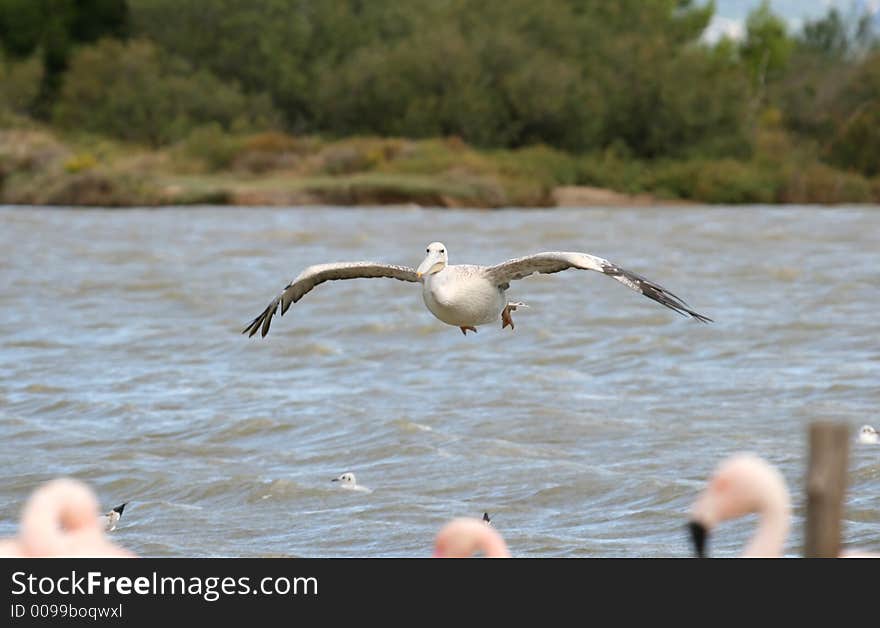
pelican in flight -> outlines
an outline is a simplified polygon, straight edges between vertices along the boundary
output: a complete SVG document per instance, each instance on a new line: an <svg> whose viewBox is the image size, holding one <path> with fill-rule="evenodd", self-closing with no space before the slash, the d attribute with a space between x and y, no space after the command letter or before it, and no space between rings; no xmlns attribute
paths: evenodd
<svg viewBox="0 0 880 628"><path fill-rule="evenodd" d="M251 337L259 331L264 338L268 332L272 319L280 307L281 316L315 286L330 280L384 277L421 284L424 303L433 315L446 324L459 327L463 334L477 331L477 326L492 323L501 318L502 328L514 328L511 312L526 304L508 301L506 294L511 281L524 278L535 273L552 274L571 268L600 272L655 301L683 315L705 323L713 320L688 308L685 302L659 285L635 273L621 268L605 259L584 253L572 252L544 252L511 260L492 266L466 265L449 265L446 245L435 241L426 248L426 256L417 269L373 262L344 262L309 266L281 292L242 332Z"/></svg>

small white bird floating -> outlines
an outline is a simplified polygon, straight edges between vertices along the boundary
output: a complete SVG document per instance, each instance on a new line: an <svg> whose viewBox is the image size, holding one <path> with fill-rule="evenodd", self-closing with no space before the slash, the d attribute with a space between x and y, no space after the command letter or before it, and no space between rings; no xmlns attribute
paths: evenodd
<svg viewBox="0 0 880 628"><path fill-rule="evenodd" d="M362 492L372 492L372 490L364 486L358 484L355 475L349 471L331 479L332 482L339 482L339 486L344 489Z"/></svg>
<svg viewBox="0 0 880 628"><path fill-rule="evenodd" d="M659 285L635 273L621 268L605 259L584 253L570 252L546 252L510 260L494 266L462 265L449 265L447 249L441 242L432 242L426 249L427 255L417 269L373 262L345 262L309 266L281 292L242 332L251 337L259 331L264 338L268 332L272 319L280 307L281 315L317 285L330 280L384 277L421 284L424 303L434 316L446 324L459 327L463 334L477 331L477 326L491 323L501 318L502 326L514 329L511 313L525 304L509 301L505 293L511 281L524 278L535 273L551 274L571 268L601 272L649 298L683 315L688 315L701 322L712 322L709 318L690 309L683 300Z"/></svg>
<svg viewBox="0 0 880 628"><path fill-rule="evenodd" d="M858 438L858 442L864 444L880 444L880 431L869 425L865 425L860 428Z"/></svg>
<svg viewBox="0 0 880 628"><path fill-rule="evenodd" d="M105 513L99 517L103 524L104 530L108 532L114 530L123 513L124 509L128 502L125 502L115 507L106 513Z"/></svg>

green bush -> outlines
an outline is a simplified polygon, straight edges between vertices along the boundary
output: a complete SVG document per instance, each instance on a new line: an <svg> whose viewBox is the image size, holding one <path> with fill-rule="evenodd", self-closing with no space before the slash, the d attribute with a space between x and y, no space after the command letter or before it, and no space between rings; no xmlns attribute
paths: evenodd
<svg viewBox="0 0 880 628"><path fill-rule="evenodd" d="M279 117L265 96L245 96L236 85L222 82L208 72L193 70L188 64L161 51L148 41L136 40L124 43L113 40L104 40L95 45L81 49L74 56L65 77L59 99L54 109L54 120L61 128L104 134L123 140L147 143L157 147L185 137L195 128L208 123L218 124L222 129L239 131L274 125Z"/></svg>
<svg viewBox="0 0 880 628"><path fill-rule="evenodd" d="M515 147L541 142L565 148L579 148L593 141L600 121L596 115L599 100L591 83L584 82L580 66L574 61L541 49L518 24L510 24L510 29L497 29L497 24L468 27L449 19L387 45L378 45L357 50L330 72L319 75L314 99L319 125L338 134L377 134L419 138L455 135L476 146ZM520 11L535 12L531 3L524 1L495 17L506 19ZM486 4L473 7L475 19L486 19Z"/></svg>
<svg viewBox="0 0 880 628"><path fill-rule="evenodd" d="M219 124L211 123L192 130L187 137L177 148L185 157L201 161L209 171L216 171L228 168L241 151L244 143L240 137L231 135L223 130Z"/></svg>
<svg viewBox="0 0 880 628"><path fill-rule="evenodd" d="M745 162L729 159L704 161L696 160L659 164L646 178L646 187L653 192L663 196L670 195L676 197L723 204L764 203L774 203L778 194L779 183L777 173L765 170L754 162Z"/></svg>
<svg viewBox="0 0 880 628"><path fill-rule="evenodd" d="M803 168L792 169L785 184L780 201L790 203L816 203L823 204L877 202L880 198L880 186L856 173L847 173L817 162L810 164Z"/></svg>
<svg viewBox="0 0 880 628"><path fill-rule="evenodd" d="M576 158L571 155L544 145L536 145L511 151L498 151L491 153L492 158L502 175L535 180L548 187L560 185L574 185L578 179L578 164Z"/></svg>
<svg viewBox="0 0 880 628"><path fill-rule="evenodd" d="M874 176L880 174L880 94L875 102L870 102L854 113L831 143L830 150L832 161L842 167L854 169L868 176Z"/></svg>
<svg viewBox="0 0 880 628"><path fill-rule="evenodd" d="M0 104L0 110L5 110L20 114L26 114L37 97L43 77L43 65L38 57L34 56L23 61L15 61L11 59L7 59L0 55Z"/></svg>
<svg viewBox="0 0 880 628"><path fill-rule="evenodd" d="M602 153L586 155L578 160L577 184L600 187L605 187L618 191L632 194L639 193L644 191L646 164L631 157L621 155L622 149L608 149ZM670 193L674 197L680 197L682 194Z"/></svg>

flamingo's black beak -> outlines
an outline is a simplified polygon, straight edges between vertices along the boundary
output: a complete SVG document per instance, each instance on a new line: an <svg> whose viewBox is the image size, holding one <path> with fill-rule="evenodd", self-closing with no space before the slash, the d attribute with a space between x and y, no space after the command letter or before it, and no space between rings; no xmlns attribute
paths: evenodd
<svg viewBox="0 0 880 628"><path fill-rule="evenodd" d="M706 527L700 523L695 521L688 522L688 524L691 540L697 557L702 558L706 558L706 549L708 534Z"/></svg>

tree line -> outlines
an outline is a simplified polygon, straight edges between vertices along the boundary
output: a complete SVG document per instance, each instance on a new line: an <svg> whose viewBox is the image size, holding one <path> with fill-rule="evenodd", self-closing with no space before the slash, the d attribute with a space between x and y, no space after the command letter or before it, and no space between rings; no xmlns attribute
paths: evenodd
<svg viewBox="0 0 880 628"><path fill-rule="evenodd" d="M751 159L775 140L792 144L827 163L871 177L880 174L880 46L871 15L832 10L793 33L765 2L748 16L743 37L707 43L702 36L714 13L713 3L688 0L410 0L0 0L1 106L55 125L157 146L175 143L209 122L230 132L267 129L332 137L371 135L417 138L456 136L480 148L515 148L539 144L578 154L604 152L626 160Z"/></svg>

